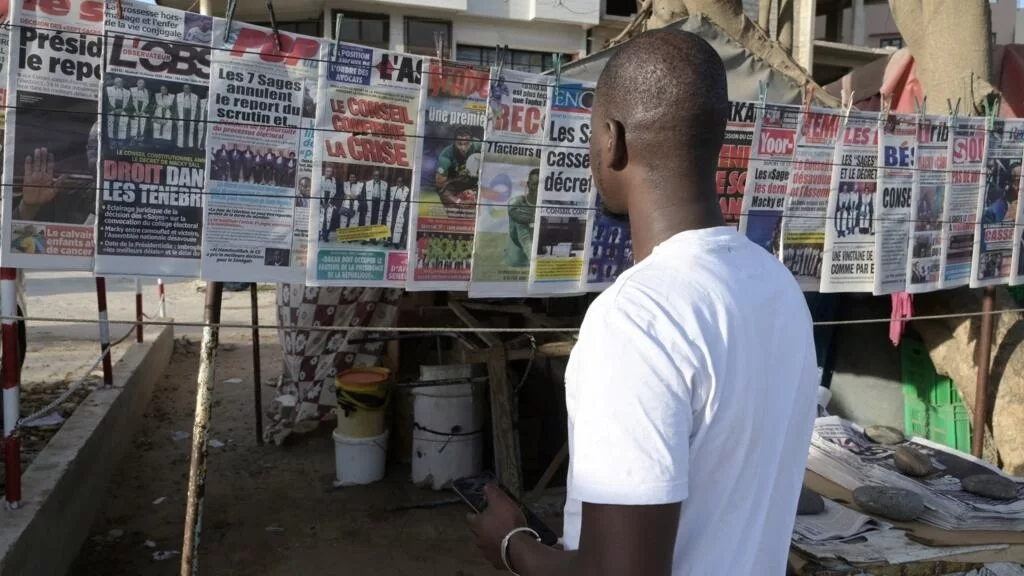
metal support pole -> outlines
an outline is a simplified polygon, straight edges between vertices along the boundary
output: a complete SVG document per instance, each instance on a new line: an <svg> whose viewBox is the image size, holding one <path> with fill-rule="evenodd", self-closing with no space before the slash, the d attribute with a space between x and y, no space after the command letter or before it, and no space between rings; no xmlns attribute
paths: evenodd
<svg viewBox="0 0 1024 576"><path fill-rule="evenodd" d="M200 356L200 366L197 380L196 401L192 440L184 535L180 569L180 576L194 576L198 574L198 551L202 522L202 510L206 484L209 426L212 392L215 375L215 361L218 342L223 286L221 282L207 282L203 333Z"/></svg>
<svg viewBox="0 0 1024 576"><path fill-rule="evenodd" d="M981 325L979 339L979 359L977 367L975 402L972 427L972 454L977 458L982 458L987 418L989 410L988 387L993 326L993 315L995 295L994 287L988 287L983 289Z"/></svg>
<svg viewBox="0 0 1024 576"><path fill-rule="evenodd" d="M162 279L157 279L158 299L158 314L160 318L166 318L165 288L164 283Z"/></svg>
<svg viewBox="0 0 1024 576"><path fill-rule="evenodd" d="M113 386L112 371L112 364L109 351L111 340L107 304L107 299L105 278L98 276L95 279L96 285L98 308L101 351L105 353L102 361L103 379L104 386L109 387Z"/></svg>
<svg viewBox="0 0 1024 576"><path fill-rule="evenodd" d="M17 324L13 317L17 315L17 270L13 268L1 268L0 273L0 312L3 316L2 326L3 420L3 454L5 466L5 496L7 507L14 510L20 506L21 496L21 478L20 447L17 429L17 423L20 416L20 359Z"/></svg>
<svg viewBox="0 0 1024 576"><path fill-rule="evenodd" d="M257 445L263 445L263 432L261 386L261 374L260 343L257 284L255 282L250 285L251 302L252 334L253 374L254 405L256 427Z"/></svg>
<svg viewBox="0 0 1024 576"><path fill-rule="evenodd" d="M143 325L144 315L141 278L136 277L135 282L135 296L136 318L137 323L136 328L136 339L138 343L142 343L144 340L144 332Z"/></svg>

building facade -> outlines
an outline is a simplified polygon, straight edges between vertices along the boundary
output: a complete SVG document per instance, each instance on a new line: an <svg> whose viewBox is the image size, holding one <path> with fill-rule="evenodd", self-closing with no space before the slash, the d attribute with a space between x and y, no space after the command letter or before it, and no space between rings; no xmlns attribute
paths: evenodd
<svg viewBox="0 0 1024 576"><path fill-rule="evenodd" d="M852 5L844 10L842 19L841 36L838 40L844 43L873 48L890 48L897 49L903 47L903 40L893 18L888 2L863 2L863 34L854 32L857 25L856 6ZM997 44L1010 44L1016 41L1015 35L1018 6L1018 0L989 0L992 16L992 40ZM827 17L820 13L816 20L816 39L827 39Z"/></svg>

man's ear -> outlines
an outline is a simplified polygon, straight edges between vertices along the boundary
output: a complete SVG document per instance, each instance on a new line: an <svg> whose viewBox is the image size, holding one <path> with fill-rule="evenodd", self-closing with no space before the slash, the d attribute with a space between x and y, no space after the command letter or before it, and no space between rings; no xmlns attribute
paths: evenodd
<svg viewBox="0 0 1024 576"><path fill-rule="evenodd" d="M628 163L628 152L626 146L626 138L624 126L617 120L607 120L608 140L606 153L608 169L619 171L624 169Z"/></svg>

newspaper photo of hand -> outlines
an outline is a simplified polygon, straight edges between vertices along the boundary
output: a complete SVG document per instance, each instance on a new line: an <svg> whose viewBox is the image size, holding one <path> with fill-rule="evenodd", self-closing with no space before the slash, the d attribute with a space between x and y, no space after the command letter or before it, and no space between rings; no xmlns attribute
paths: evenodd
<svg viewBox="0 0 1024 576"><path fill-rule="evenodd" d="M20 218L30 220L34 218L42 206L55 200L58 188L64 184L64 177L54 178L55 157L53 153L43 147L35 149L33 153L26 156L25 161L25 169L22 190L22 200L19 208Z"/></svg>

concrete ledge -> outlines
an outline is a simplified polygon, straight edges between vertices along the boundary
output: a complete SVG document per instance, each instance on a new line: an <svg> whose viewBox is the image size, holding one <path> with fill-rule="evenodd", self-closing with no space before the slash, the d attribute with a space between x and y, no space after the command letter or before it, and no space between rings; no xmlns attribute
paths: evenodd
<svg viewBox="0 0 1024 576"><path fill-rule="evenodd" d="M157 335L141 344L134 343L114 367L114 388L93 391L75 411L22 475L23 499L19 510L0 510L0 576L52 575L57 576L67 573L89 532L96 514L106 499L108 485L114 470L129 446L157 381L163 374L173 353L174 343L173 326L164 326L159 331L151 329L146 332Z"/></svg>

